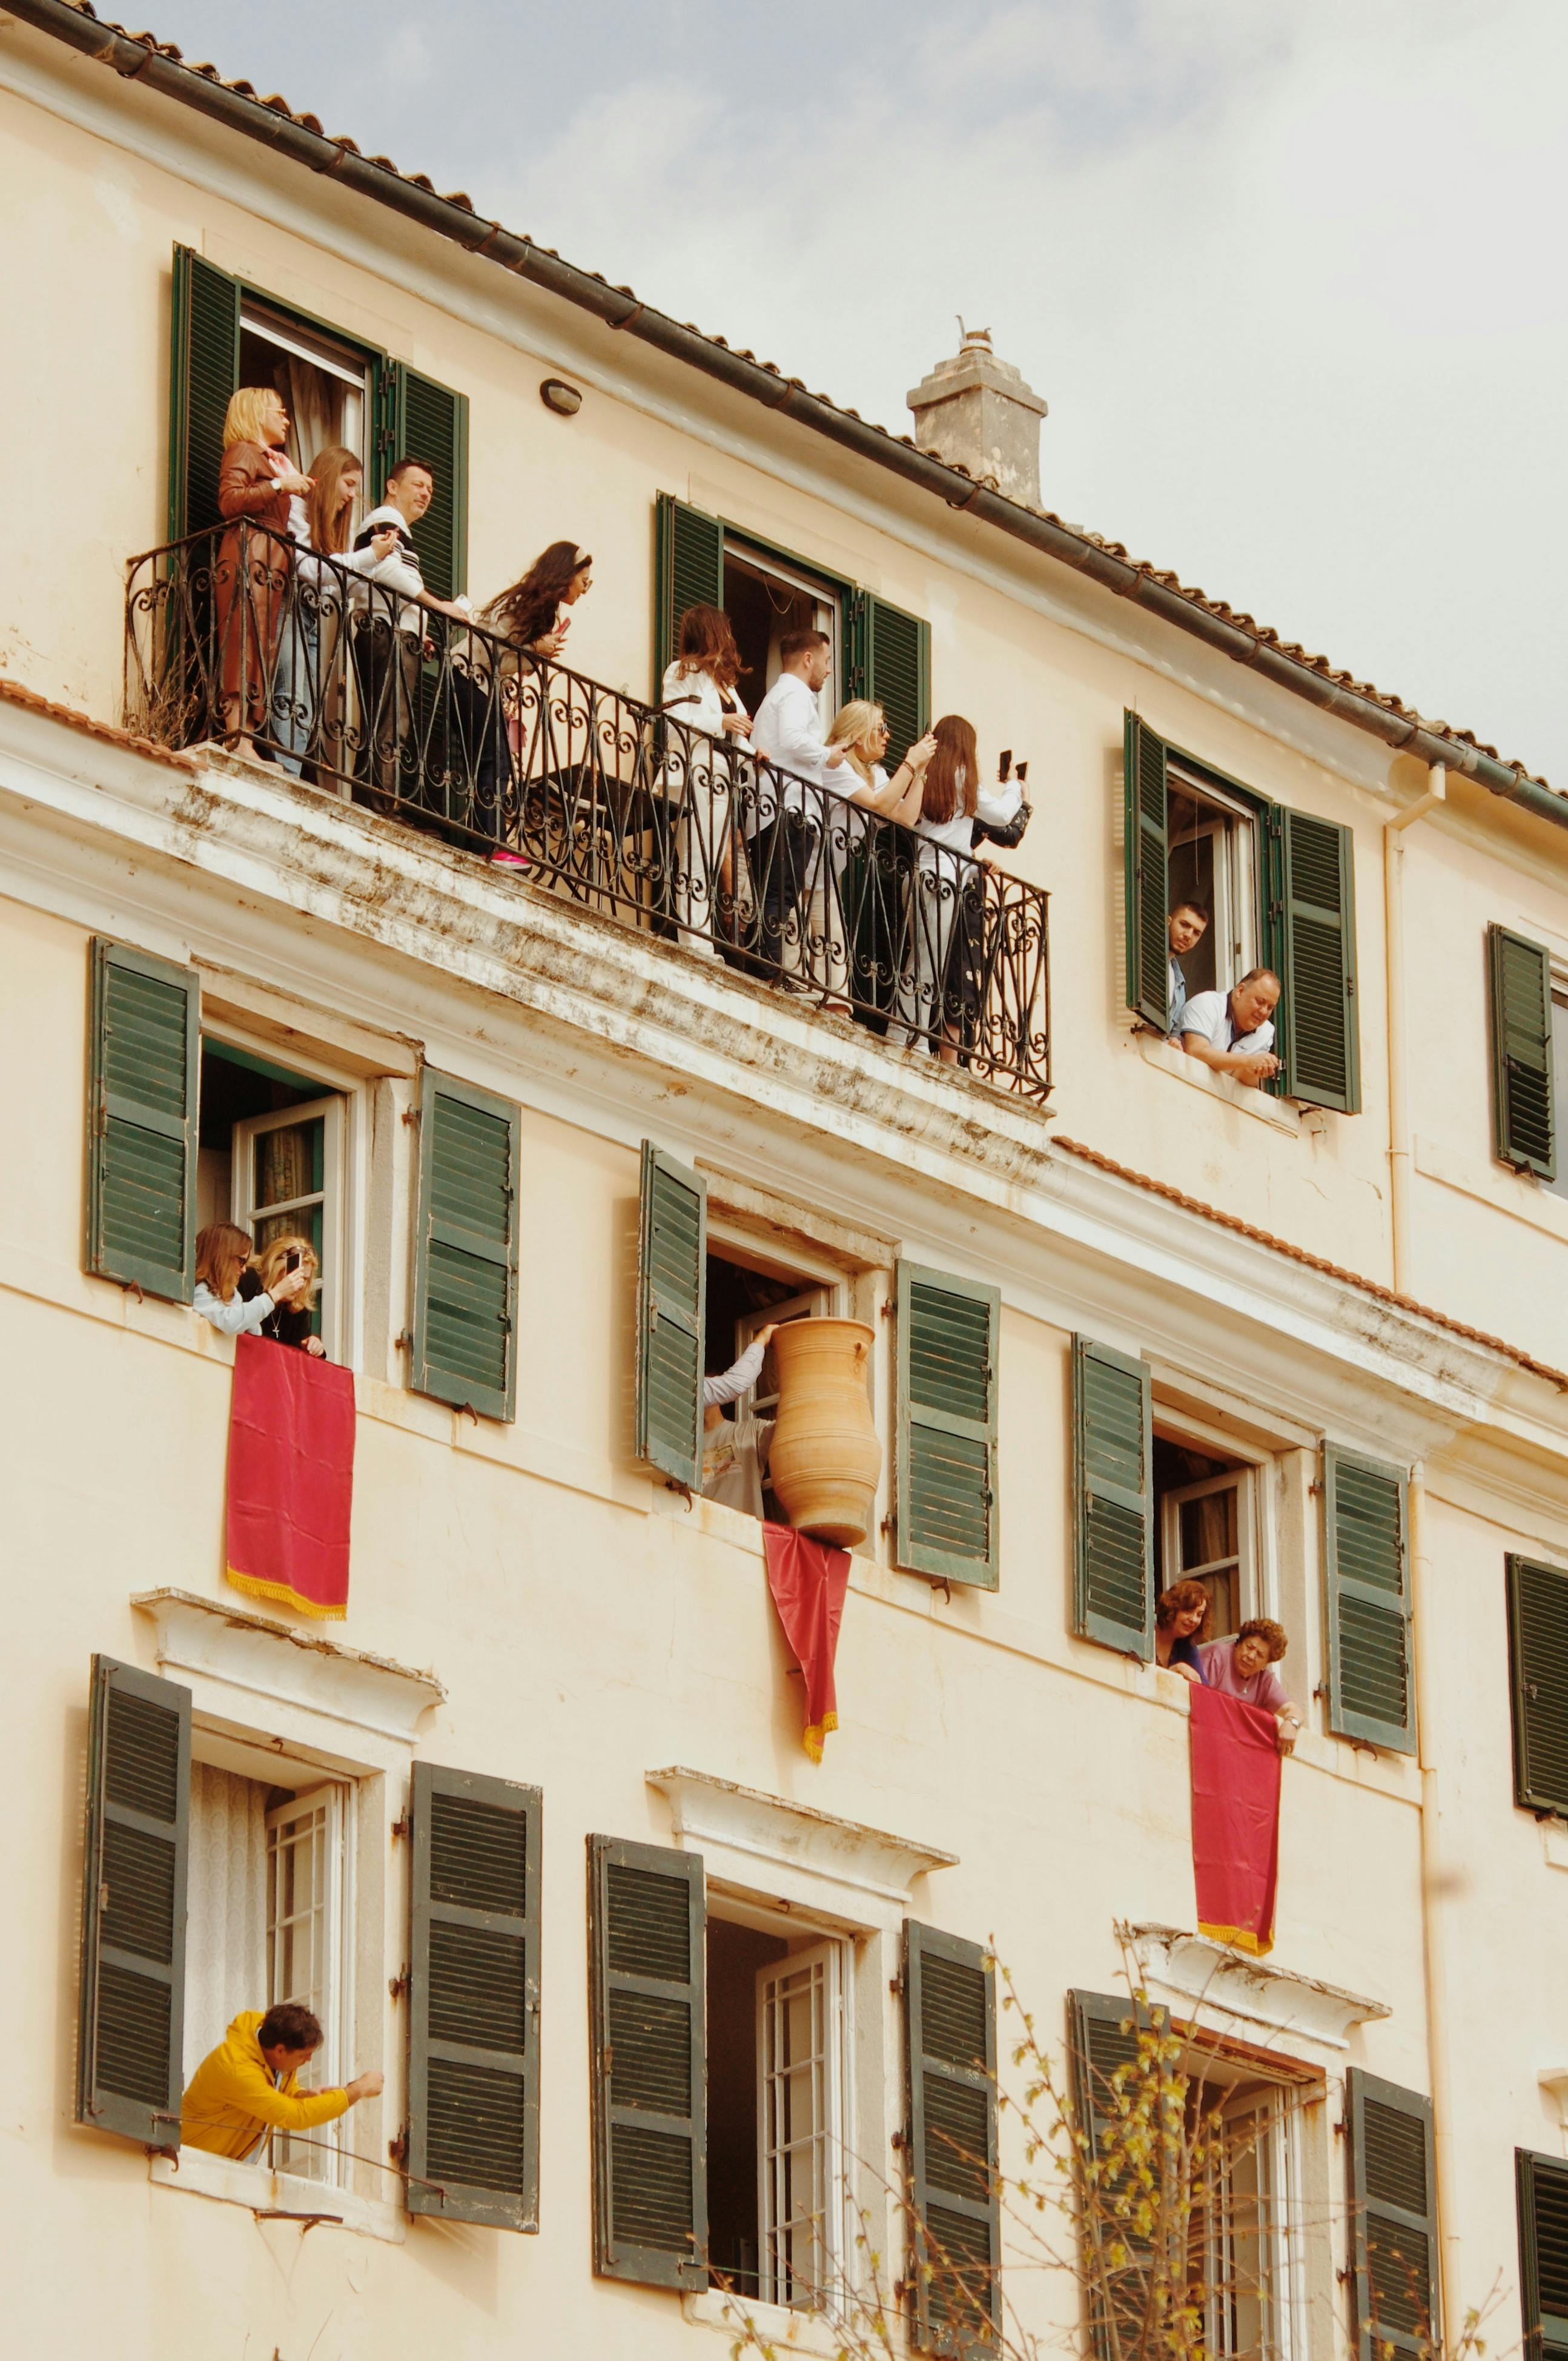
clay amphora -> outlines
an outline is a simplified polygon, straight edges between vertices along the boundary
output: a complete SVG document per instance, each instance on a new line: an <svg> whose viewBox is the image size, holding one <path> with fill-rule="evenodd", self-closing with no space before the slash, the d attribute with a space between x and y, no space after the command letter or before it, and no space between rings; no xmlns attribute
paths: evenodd
<svg viewBox="0 0 1568 2361"><path fill-rule="evenodd" d="M781 1324L772 1342L779 1382L779 1412L769 1453L770 1483L793 1527L822 1541L847 1548L862 1543L871 1527L883 1454L872 1419L867 1379L874 1332L865 1323L849 1320L807 1318Z"/></svg>

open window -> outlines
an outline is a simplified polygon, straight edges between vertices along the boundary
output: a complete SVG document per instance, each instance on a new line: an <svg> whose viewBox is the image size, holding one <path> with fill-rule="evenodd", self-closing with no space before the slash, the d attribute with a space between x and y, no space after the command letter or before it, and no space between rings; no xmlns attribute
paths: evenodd
<svg viewBox="0 0 1568 2361"><path fill-rule="evenodd" d="M209 1035L203 1040L197 1191L198 1227L227 1220L252 1235L258 1256L277 1237L296 1234L309 1239L316 1257L322 1282L312 1307L313 1332L321 1336L330 1357L340 1359L345 1329L344 1244L345 1094L239 1044Z"/></svg>
<svg viewBox="0 0 1568 2361"><path fill-rule="evenodd" d="M1162 1591L1183 1580L1197 1580L1210 1596L1210 1613L1202 1636L1210 1640L1231 1636L1248 1619L1265 1612L1259 1589L1255 1467L1248 1463L1219 1455L1160 1427L1157 1406L1153 1452L1157 1590Z"/></svg>
<svg viewBox="0 0 1568 2361"><path fill-rule="evenodd" d="M1303 2093L1297 2086L1257 2077L1245 2069L1204 2059L1202 2080L1189 2088L1187 2132L1197 2134L1200 2115L1208 2120L1207 2159L1193 2192L1190 2250L1193 2287L1201 2293L1205 2352L1222 2361L1304 2361L1300 2131Z"/></svg>
<svg viewBox="0 0 1568 2361"><path fill-rule="evenodd" d="M762 1327L805 1318L839 1316L843 1290L839 1285L789 1267L748 1244L709 1239L706 1259L705 1368L709 1374L725 1372L743 1355ZM776 1416L779 1387L773 1354L768 1349L754 1384L714 1421L705 1413L704 1488L707 1496L751 1511L758 1499L745 1455L756 1451L762 1514L773 1521L787 1522L766 1478L766 1432Z"/></svg>
<svg viewBox="0 0 1568 2361"><path fill-rule="evenodd" d="M1181 959L1189 996L1214 989L1229 991L1259 961L1256 818L1255 813L1234 796L1183 771L1172 756L1168 770L1168 909L1172 912L1183 902L1195 903L1210 913L1210 922L1198 944Z"/></svg>
<svg viewBox="0 0 1568 2361"><path fill-rule="evenodd" d="M708 2111L709 2257L712 2283L768 2303L811 2311L832 2301L842 2284L845 2246L844 2115L847 2089L845 1993L852 1963L846 1942L792 1928L786 1936L717 1915L725 1905L712 1905L707 1928Z"/></svg>
<svg viewBox="0 0 1568 2361"><path fill-rule="evenodd" d="M375 354L308 325L302 320L247 294L242 296L239 326L239 384L276 387L291 419L287 452L291 464L304 473L322 450L337 444L354 452L363 466L369 455Z"/></svg>
<svg viewBox="0 0 1568 2361"><path fill-rule="evenodd" d="M751 712L782 674L781 642L790 632L814 629L826 632L831 643L831 672L818 699L825 731L841 698L845 671L845 597L842 586L725 534L722 604L729 616L742 660L742 693Z"/></svg>

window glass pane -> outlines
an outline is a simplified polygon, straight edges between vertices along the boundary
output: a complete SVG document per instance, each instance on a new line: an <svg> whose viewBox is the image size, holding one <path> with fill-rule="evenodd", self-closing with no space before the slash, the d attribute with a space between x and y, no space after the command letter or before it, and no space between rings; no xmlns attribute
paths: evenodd
<svg viewBox="0 0 1568 2361"><path fill-rule="evenodd" d="M310 2008L323 2027L323 2043L297 2078L301 2091L332 2087L337 2079L336 2009L332 1948L337 1938L338 1862L334 1816L325 1799L293 1814L279 1813L269 1831L269 2006L291 2001ZM277 2169L318 2179L333 2177L335 2134L329 2125L308 2135L273 2137L273 2160Z"/></svg>
<svg viewBox="0 0 1568 2361"><path fill-rule="evenodd" d="M255 1141L254 1203L258 1213L266 1208L293 1202L322 1191L324 1185L324 1119L318 1116L295 1125L283 1126L260 1133Z"/></svg>
<svg viewBox="0 0 1568 2361"><path fill-rule="evenodd" d="M763 2300L798 2307L820 2305L829 2285L828 2123L830 2027L827 1965L820 1958L768 1980L762 2014L764 2114L762 2129Z"/></svg>
<svg viewBox="0 0 1568 2361"><path fill-rule="evenodd" d="M1184 1573L1235 1556L1237 1549L1237 1497L1234 1486L1182 1503L1179 1510L1181 1562Z"/></svg>

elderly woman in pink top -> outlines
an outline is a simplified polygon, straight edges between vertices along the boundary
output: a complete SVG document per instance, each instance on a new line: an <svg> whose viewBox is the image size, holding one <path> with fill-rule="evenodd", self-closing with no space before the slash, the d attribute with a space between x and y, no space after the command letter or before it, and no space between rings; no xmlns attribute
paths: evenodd
<svg viewBox="0 0 1568 2361"><path fill-rule="evenodd" d="M1278 1731L1278 1747L1282 1754L1291 1753L1301 1722L1273 1666L1286 1654L1288 1636L1278 1623L1265 1618L1245 1621L1235 1636L1203 1643L1199 1651L1206 1685L1274 1715Z"/></svg>

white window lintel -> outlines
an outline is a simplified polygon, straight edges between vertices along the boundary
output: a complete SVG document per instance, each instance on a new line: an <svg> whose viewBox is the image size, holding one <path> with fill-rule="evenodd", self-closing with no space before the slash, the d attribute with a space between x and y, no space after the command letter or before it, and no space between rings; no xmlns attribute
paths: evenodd
<svg viewBox="0 0 1568 2361"><path fill-rule="evenodd" d="M1186 2004L1198 2004L1222 2033L1228 2018L1245 2026L1261 2026L1334 2050L1346 2051L1353 2026L1390 2017L1391 2006L1265 1960L1251 1958L1198 1933L1150 1924L1117 1927L1136 1959L1141 1977L1151 1994Z"/></svg>
<svg viewBox="0 0 1568 2361"><path fill-rule="evenodd" d="M892 1904L901 1910L912 1907L914 1881L936 1870L956 1865L959 1856L930 1844L908 1839L710 1774L677 1766L646 1773L647 1783L669 1800L677 1846L704 1853L711 1876L817 1911L825 1919L852 1926L882 1926Z"/></svg>
<svg viewBox="0 0 1568 2361"><path fill-rule="evenodd" d="M159 1670L172 1676L190 1675L376 1734L412 1750L421 1716L444 1700L447 1690L433 1672L411 1668L235 1605L172 1587L132 1595L130 1605L153 1619L156 1628L154 1649Z"/></svg>

